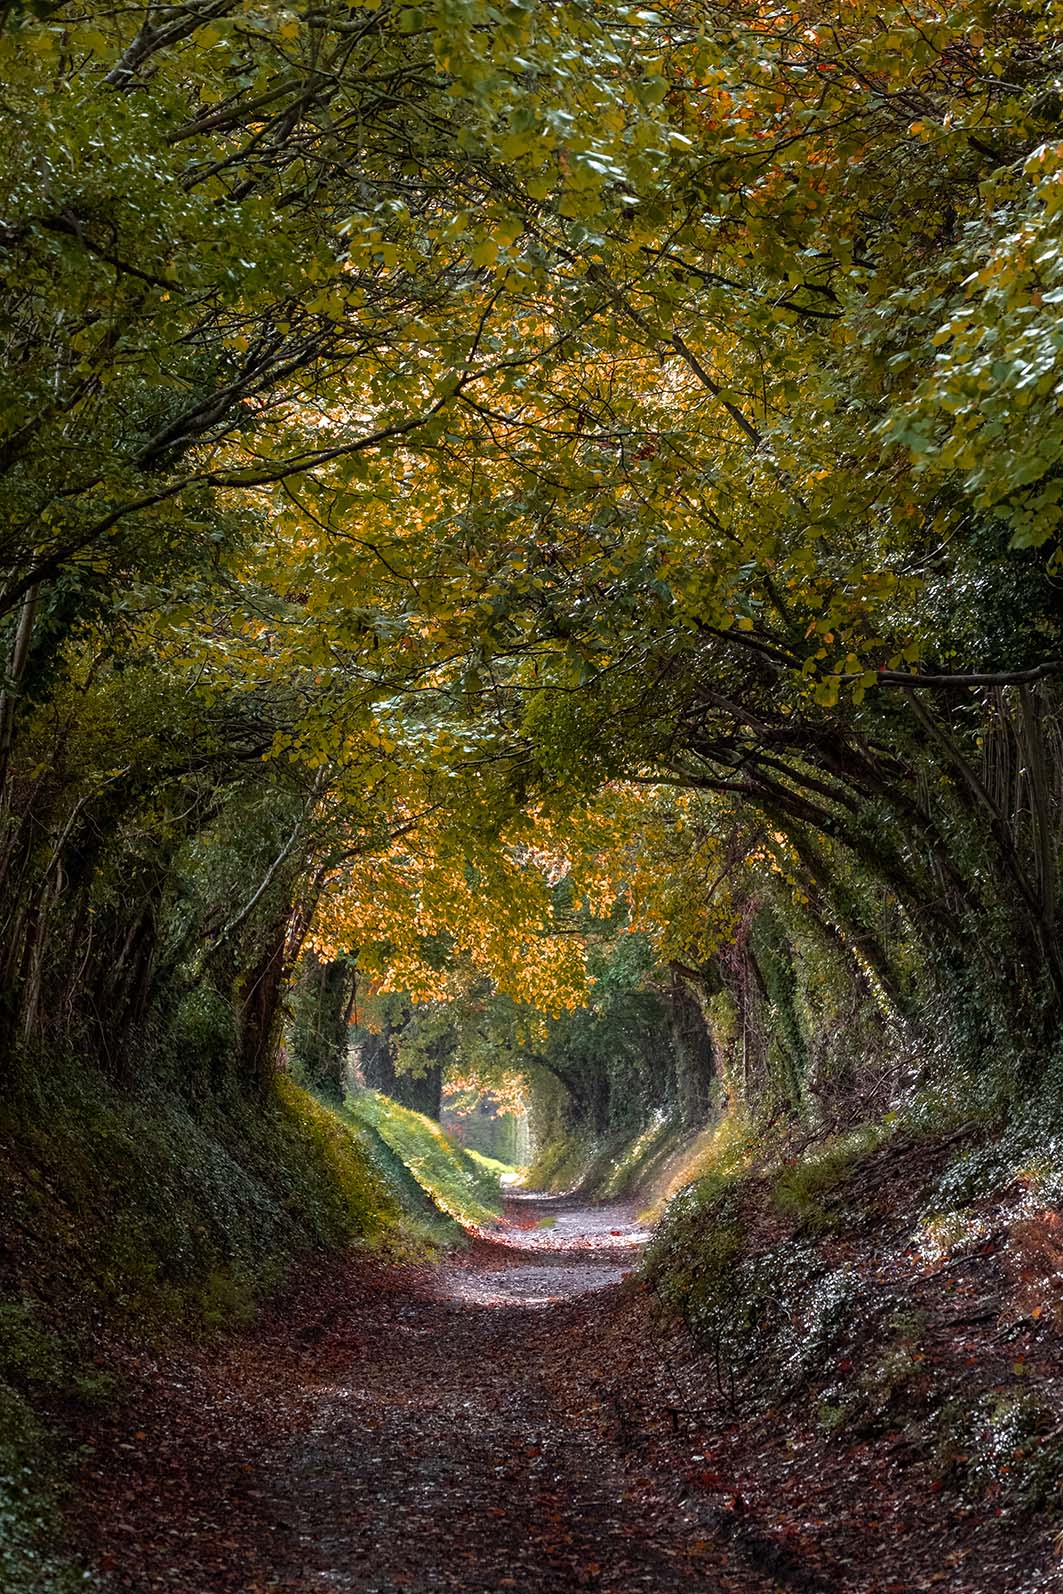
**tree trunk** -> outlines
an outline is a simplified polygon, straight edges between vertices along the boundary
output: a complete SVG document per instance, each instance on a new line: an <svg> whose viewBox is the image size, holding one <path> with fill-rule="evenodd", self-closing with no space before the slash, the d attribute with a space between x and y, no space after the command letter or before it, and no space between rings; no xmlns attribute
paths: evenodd
<svg viewBox="0 0 1063 1594"><path fill-rule="evenodd" d="M323 961L312 952L305 956L292 1004L295 1011L291 1031L291 1054L308 1086L338 1102L343 1096L343 1076L347 1053L348 1025L355 979L354 972L346 959Z"/></svg>
<svg viewBox="0 0 1063 1594"><path fill-rule="evenodd" d="M706 1122L710 1111L712 1087L716 1072L714 1047L700 1004L679 971L672 967L672 985L668 993L668 1006L672 1041L675 1058L677 1102L684 1127L696 1127Z"/></svg>
<svg viewBox="0 0 1063 1594"><path fill-rule="evenodd" d="M286 916L273 924L255 964L237 979L235 991L241 1080L252 1087L266 1092L273 1075L286 963L285 953L290 921Z"/></svg>

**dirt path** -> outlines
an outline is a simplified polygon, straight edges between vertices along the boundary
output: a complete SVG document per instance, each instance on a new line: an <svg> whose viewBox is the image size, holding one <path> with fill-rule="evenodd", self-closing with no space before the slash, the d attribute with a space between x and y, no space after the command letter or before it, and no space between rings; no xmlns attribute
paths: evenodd
<svg viewBox="0 0 1063 1594"><path fill-rule="evenodd" d="M1053 1594L1063 1586L1049 1523L1029 1521L1017 1535L997 1509L941 1488L932 1457L912 1453L903 1429L831 1442L809 1397L775 1410L744 1396L737 1405L717 1388L718 1370L679 1325L663 1326L644 1288L623 1278L637 1262L642 1239L630 1210L515 1197L507 1203L507 1225L438 1268L398 1270L353 1254L316 1263L251 1329L199 1347L125 1353L131 1398L117 1414L82 1429L86 1460L73 1513L78 1539L102 1589L173 1594L383 1594L387 1591L480 1591L751 1594L793 1590L816 1594Z"/></svg>
<svg viewBox="0 0 1063 1594"><path fill-rule="evenodd" d="M175 1371L171 1362L143 1370L152 1410L139 1409L133 1432L103 1435L86 1471L85 1534L110 1587L211 1594L239 1589L264 1594L381 1594L393 1589L564 1591L767 1590L781 1585L758 1572L678 1498L674 1479L646 1467L622 1395L627 1368L599 1366L611 1353L600 1332L616 1313L616 1288L636 1263L643 1237L626 1207L586 1209L566 1201L509 1200L506 1229L439 1268L401 1275L355 1261L319 1280L219 1362L206 1356Z"/></svg>
<svg viewBox="0 0 1063 1594"><path fill-rule="evenodd" d="M277 1588L376 1594L399 1587L428 1590L674 1590L770 1587L747 1576L721 1579L720 1550L694 1531L684 1512L631 1464L620 1415L602 1407L584 1376L573 1378L573 1335L597 1293L619 1283L634 1266L644 1237L624 1207L588 1209L567 1201L515 1198L506 1203L509 1228L499 1239L483 1240L393 1304L376 1340L348 1339L336 1380L319 1387L310 1427L275 1461L263 1499L282 1527L283 1561L275 1569Z"/></svg>

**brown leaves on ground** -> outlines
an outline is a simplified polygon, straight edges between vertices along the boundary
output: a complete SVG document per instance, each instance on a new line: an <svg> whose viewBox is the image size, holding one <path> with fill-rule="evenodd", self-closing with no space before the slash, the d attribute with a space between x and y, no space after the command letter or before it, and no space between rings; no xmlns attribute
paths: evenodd
<svg viewBox="0 0 1063 1594"><path fill-rule="evenodd" d="M933 1488L933 1469L900 1431L861 1441L825 1437L808 1409L733 1411L718 1394L711 1369L681 1328L661 1329L651 1299L636 1282L614 1282L635 1259L615 1244L631 1227L617 1209L589 1214L582 1247L578 1212L555 1205L564 1249L525 1248L530 1230L512 1229L507 1243L480 1240L444 1268L396 1271L354 1255L315 1262L254 1328L217 1343L165 1354L127 1353L125 1370L135 1392L127 1408L91 1433L74 1517L81 1545L109 1588L184 1594L308 1594L312 1591L469 1590L731 1591L807 1590L902 1594L927 1589L973 1594L1049 1589L1045 1533L1015 1538L999 1520ZM526 1201L512 1210L524 1221L540 1214Z"/></svg>

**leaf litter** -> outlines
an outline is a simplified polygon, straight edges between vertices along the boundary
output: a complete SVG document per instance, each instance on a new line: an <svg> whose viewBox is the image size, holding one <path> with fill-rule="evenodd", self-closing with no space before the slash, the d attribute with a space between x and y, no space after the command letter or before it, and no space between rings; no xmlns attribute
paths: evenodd
<svg viewBox="0 0 1063 1594"><path fill-rule="evenodd" d="M1052 1588L1052 1582L1015 1581L1005 1533L931 1491L913 1498L903 1435L826 1449L806 1412L736 1414L715 1392L703 1357L678 1325L666 1326L634 1270L642 1237L629 1208L523 1198L506 1202L509 1222L437 1267L394 1268L354 1253L312 1262L253 1327L201 1345L126 1352L125 1375L135 1393L121 1410L80 1435L87 1449L71 1516L87 1563L107 1589L184 1594L382 1594L389 1589L566 1591L805 1591L903 1594L926 1589L968 1594Z"/></svg>

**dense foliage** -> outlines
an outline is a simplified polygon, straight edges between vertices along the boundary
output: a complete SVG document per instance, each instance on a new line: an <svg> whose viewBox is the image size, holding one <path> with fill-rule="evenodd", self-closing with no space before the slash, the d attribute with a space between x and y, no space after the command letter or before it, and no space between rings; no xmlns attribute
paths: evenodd
<svg viewBox="0 0 1063 1594"><path fill-rule="evenodd" d="M360 994L399 1005L365 1030L391 1083L409 1070L434 1097L446 1069L527 1080L555 1134L643 1133L661 1110L691 1125L713 1100L829 1125L896 1101L919 1080L991 1077L998 1095L1025 1088L1056 1044L1063 979L1058 942L1061 787L1059 541L1060 183L1059 19L1042 5L797 6L493 6L481 0L262 8L251 0L187 0L91 17L66 4L4 10L0 422L5 674L0 721L4 1053L23 1092L55 1053L126 1083L150 1074L198 1101L227 1088L267 1092L281 1057L333 1096ZM650 954L624 961L630 930Z"/></svg>
<svg viewBox="0 0 1063 1594"><path fill-rule="evenodd" d="M1063 153L1060 0L667 1L537 0L175 0L118 7L0 1L0 1147L0 1534L0 1570L13 1588L37 1551L25 1469L49 1470L37 1406L104 1398L82 1375L95 1308L212 1323L244 1311L301 1251L349 1242L437 1242L496 1210L493 1181L435 1130L443 1088L531 1112L537 1177L617 1193L710 1164L715 1171L674 1207L652 1262L659 1288L742 1384L753 1356L781 1400L813 1387L805 1353L849 1354L853 1323L881 1361L917 1354L921 1329L850 1312L852 1279L829 1253L841 1188L864 1188L874 1222L888 1222L894 1135L912 1164L909 1217L970 1223L971 1194L916 1195L925 1126L1010 1115L1016 1154L979 1189L1040 1165L1058 1096L1063 824L1063 317ZM870 1361L846 1389L816 1385L825 1425L894 1421ZM997 1410L983 1390L935 1445L975 1458ZM1059 1465L1047 1410L1015 1407L1048 1461Z"/></svg>

